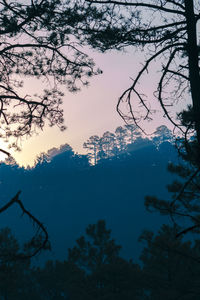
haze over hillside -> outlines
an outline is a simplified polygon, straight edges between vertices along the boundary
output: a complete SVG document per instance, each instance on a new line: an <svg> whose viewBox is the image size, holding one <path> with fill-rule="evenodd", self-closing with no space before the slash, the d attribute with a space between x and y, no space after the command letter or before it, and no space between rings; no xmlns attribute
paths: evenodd
<svg viewBox="0 0 200 300"><path fill-rule="evenodd" d="M100 219L105 219L108 227L112 229L113 235L123 246L122 253L125 257L137 258L142 247L137 243L138 236L144 228L153 229L159 228L162 223L166 222L165 218L145 211L144 199L145 195L154 195L166 199L169 195L165 186L172 181L172 175L167 172L167 163L177 161L177 155L173 145L161 134L159 139L152 140L143 138L139 136L131 143L126 144L121 151L115 151L114 155L106 143L109 155L104 152L104 158L100 157L94 166L94 151L90 150L89 156L75 154L69 145L64 145L59 150L55 148L40 156L34 168L28 169L20 168L16 165L2 163L0 167L1 194L3 203L12 197L18 190L22 190L21 199L26 207L46 225L52 245L52 252L48 255L52 258L65 259L67 248L73 246L75 239L84 232L86 226L96 222ZM21 218L17 209L13 207L0 217L1 227L10 226L19 238L26 239L32 234L32 226L27 218Z"/></svg>

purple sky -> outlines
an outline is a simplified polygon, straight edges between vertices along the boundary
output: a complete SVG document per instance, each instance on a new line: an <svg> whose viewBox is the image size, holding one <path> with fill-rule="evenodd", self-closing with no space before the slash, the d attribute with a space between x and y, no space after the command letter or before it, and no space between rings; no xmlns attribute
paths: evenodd
<svg viewBox="0 0 200 300"><path fill-rule="evenodd" d="M125 89L131 85L133 79L137 76L137 72L142 68L142 63L145 61L144 52L139 52L135 53L133 48L129 48L127 53L113 51L106 54L100 54L87 49L86 51L94 60L97 66L103 70L103 74L99 75L92 79L88 88L83 88L82 91L76 94L71 94L63 89L65 93L63 108L64 108L65 123L67 130L61 133L57 127L51 128L46 127L43 132L28 139L23 140L21 146L23 150L17 153L10 151L20 165L32 165L36 156L40 153L44 152L53 147L58 147L62 144L67 143L71 145L75 152L84 153L82 146L85 141L92 135L96 134L101 136L104 132L108 130L113 132L117 126L125 124L116 111L116 105L119 97ZM159 65L155 62L149 70L149 74L140 83L140 91L144 92L148 97L148 99L151 103L151 108L155 108L158 112L154 117L154 121L149 123L142 124L143 128L149 133L153 132L157 126L163 124L168 125L167 120L163 118L160 108L152 93L156 88L156 84L159 75L157 67ZM32 79L25 82L27 94L37 92L39 93L42 88L41 82ZM198 40L200 40L200 21L198 27ZM6 146L1 143L2 148L6 150ZM180 106L185 106L185 103Z"/></svg>
<svg viewBox="0 0 200 300"><path fill-rule="evenodd" d="M88 88L83 88L80 92L73 94L65 91L64 103L63 105L64 109L65 123L68 129L61 133L58 128L47 128L38 135L23 141L21 145L23 150L20 153L12 152L12 154L20 165L33 164L36 155L53 147L58 147L62 144L69 143L75 151L80 153L84 153L82 146L85 141L92 135L96 134L101 136L107 130L113 132L117 126L125 124L116 111L116 105L119 97L123 91L131 85L132 80L142 66L141 64L144 60L144 53L134 53L133 49L129 49L129 53L112 51L106 54L92 53L90 52L95 61L97 66L103 70L103 74L97 76L92 79ZM156 63L150 70L149 76L144 78L140 85L140 89L145 92L152 104L156 109L160 109L157 103L153 97L153 93L157 76L156 69ZM148 132L152 132L156 127L162 124L167 124L165 119L158 113L155 117L155 121L142 125ZM41 89L40 83L31 80L26 83L27 90L33 92Z"/></svg>

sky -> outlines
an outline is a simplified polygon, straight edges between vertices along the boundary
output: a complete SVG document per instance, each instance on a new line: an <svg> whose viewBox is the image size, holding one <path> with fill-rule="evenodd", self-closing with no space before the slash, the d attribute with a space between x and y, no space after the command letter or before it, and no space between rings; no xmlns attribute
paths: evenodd
<svg viewBox="0 0 200 300"><path fill-rule="evenodd" d="M106 54L96 53L89 50L90 55L95 61L96 65L102 69L103 74L95 76L91 79L89 87L83 87L80 92L73 94L63 89L65 93L63 104L65 123L67 128L63 133L57 127L45 127L43 132L39 132L30 138L24 138L20 145L22 150L19 152L10 151L16 160L18 164L22 166L33 165L37 155L48 150L53 147L58 147L63 144L67 143L72 147L75 152L82 153L86 153L82 147L83 143L91 136L96 134L100 136L107 130L114 132L117 127L125 124L116 111L116 105L119 97L125 89L131 85L132 81L141 67L144 60L144 53L136 52L129 48L127 52L122 52L112 51ZM151 102L155 103L156 109L160 110L153 96L157 75L156 70L150 70L151 73L142 84L142 89L148 96ZM155 121L147 124L143 124L144 129L149 133L153 132L157 126L163 124L167 125L167 121L158 113L155 117ZM27 93L35 89L41 89L40 84L32 79L26 83Z"/></svg>
<svg viewBox="0 0 200 300"><path fill-rule="evenodd" d="M80 92L73 94L63 89L65 93L63 104L65 123L67 128L63 133L57 127L45 127L43 131L36 134L30 138L24 138L20 145L22 150L18 152L10 150L12 155L20 166L33 165L37 155L48 150L53 147L58 147L63 144L67 143L72 147L75 152L82 153L86 153L82 146L85 141L91 136L96 134L100 136L107 130L114 132L117 126L121 126L125 124L116 111L116 105L119 97L125 89L131 85L132 81L141 67L145 58L144 53L136 52L131 48L126 52L109 51L109 53L103 54L88 50L89 55L93 58L97 66L102 69L103 74L95 76L91 79L89 87L83 87ZM160 109L153 96L153 92L155 89L156 78L160 75L156 72L155 64L154 68L150 69L150 73L141 84L142 89L148 97L152 104L159 111ZM154 116L155 121L145 124L141 124L148 133L152 133L156 127L163 124L168 125L167 121L161 116L163 115L159 113ZM24 84L28 92L41 90L41 86L39 82L31 79Z"/></svg>
<svg viewBox="0 0 200 300"><path fill-rule="evenodd" d="M72 147L75 152L81 153L85 153L82 145L89 137L96 134L100 136L107 130L114 132L117 126L124 125L124 121L121 119L116 110L116 106L118 99L122 92L130 86L145 60L145 52L135 52L134 48L128 48L126 52L111 51L103 54L95 52L90 49L83 49L94 59L96 66L103 70L103 74L96 76L91 79L89 87L83 87L81 91L75 94L68 92L63 88L65 94L63 104L65 123L67 128L64 132L60 132L56 127L51 128L45 127L43 131L29 138L24 138L20 145L22 150L21 152L15 152L11 149L10 151L20 166L33 165L36 157L39 153L48 151L51 147L58 147L63 144L67 143ZM154 121L149 123L143 123L141 124L147 133L151 133L159 126L163 124L170 126L166 119L162 117L162 112L153 94L156 89L156 84L159 74L157 71L157 64L153 62L153 67L149 68L149 73L140 84L140 90L146 94L151 104L151 108L156 109L157 113L154 117ZM41 90L41 83L31 79L26 81L26 85L27 93L31 92L35 93ZM4 150L6 145L0 144ZM198 38L199 36L199 27L198 29Z"/></svg>
<svg viewBox="0 0 200 300"><path fill-rule="evenodd" d="M65 124L67 128L64 132L60 132L58 128L51 128L45 127L43 131L29 138L24 138L20 145L22 150L21 152L15 152L11 149L10 151L18 163L25 166L34 164L34 160L39 153L44 152L53 147L58 147L63 144L67 143L72 146L74 151L80 153L84 153L83 144L89 137L96 134L101 136L107 130L113 132L117 126L124 125L124 121L121 119L116 110L116 106L118 99L122 92L130 86L145 60L145 52L135 52L134 48L128 48L126 52L111 51L103 54L95 52L90 49L84 49L94 60L97 67L103 70L103 74L93 77L88 88L84 87L79 93L72 94L63 89L65 93L63 106L64 112ZM157 126L164 124L168 126L170 125L162 115L161 110L153 95L156 88L156 84L159 74L157 71L157 64L153 62L153 67L149 69L149 73L140 84L141 91L145 93L151 103L151 108L155 108L158 112L154 117L154 121L149 123L141 124L144 129L149 133L153 132ZM41 90L41 83L32 79L26 81L27 94ZM200 40L200 21L198 27L198 40ZM0 142L0 146L4 149L7 147Z"/></svg>

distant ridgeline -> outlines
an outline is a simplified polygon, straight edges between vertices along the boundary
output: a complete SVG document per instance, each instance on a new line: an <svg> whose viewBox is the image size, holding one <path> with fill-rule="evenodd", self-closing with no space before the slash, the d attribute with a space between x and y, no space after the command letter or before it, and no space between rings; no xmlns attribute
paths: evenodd
<svg viewBox="0 0 200 300"><path fill-rule="evenodd" d="M167 141L169 142L173 142L173 136L171 131L167 127L163 125L158 127L150 139L142 138L141 131L134 125L125 125L124 127L120 126L116 128L115 133L112 133L108 131L105 132L102 137L95 135L91 136L82 146L88 151L88 157L91 163L95 164L104 159L115 157L119 156L120 154L130 152L142 148L149 146L152 142L157 148L162 143Z"/></svg>
<svg viewBox="0 0 200 300"><path fill-rule="evenodd" d="M38 156L35 167L27 169L20 168L11 160L1 164L0 169L1 203L5 203L15 195L18 190L22 190L21 199L26 207L46 225L52 244L51 258L64 259L68 248L73 246L76 238L81 235L88 224L94 224L100 219L105 219L108 226L112 229L113 235L123 246L122 254L127 257L137 257L141 249L137 243L137 239L143 229L154 230L167 220L163 217L147 212L144 206L144 196L149 195L154 195L165 199L170 197L165 186L172 182L172 175L167 172L167 163L172 162L178 162L177 153L172 143L173 139L171 131L166 126L160 126L151 139L143 138L134 126L127 125L116 129L115 134L106 131L101 138L95 135L89 138L84 146L88 151L88 155L75 154L69 145L60 146L60 149L54 148ZM27 219L19 217L17 209L14 207L0 216L0 227L10 226L17 236L25 239L31 235L32 226Z"/></svg>

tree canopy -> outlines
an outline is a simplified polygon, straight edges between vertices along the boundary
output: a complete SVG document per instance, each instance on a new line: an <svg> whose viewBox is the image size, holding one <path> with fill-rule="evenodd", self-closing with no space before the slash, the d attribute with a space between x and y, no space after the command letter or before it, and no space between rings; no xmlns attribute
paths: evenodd
<svg viewBox="0 0 200 300"><path fill-rule="evenodd" d="M200 70L199 62L200 58L199 54L198 27L200 20L200 5L198 0L172 0L168 1L164 0L129 1L119 0L77 0L73 9L85 18L82 22L82 29L84 33L82 37L83 43L89 43L94 48L103 52L114 49L119 51L128 47L145 52L146 58L140 71L136 74L130 87L123 92L118 101L117 110L121 117L127 122L134 122L141 130L140 120L152 120L154 111L151 104L152 100L143 93L140 83L142 78L152 72L152 67L160 71L156 89L154 95L161 107L164 115L182 135L177 141L176 145L181 157L185 159L188 170L187 181L178 185L173 189L175 201L165 200L158 202L154 197L148 198L147 205L157 209L164 213L169 213L171 217L176 216L187 216L193 223L190 228L200 228L197 199L199 194L200 150ZM187 232L185 228L181 233ZM192 205L191 197L194 201Z"/></svg>
<svg viewBox="0 0 200 300"><path fill-rule="evenodd" d="M0 138L9 143L9 147L13 147L18 150L19 148L19 140L24 136L31 136L33 133L43 129L46 124L50 126L58 126L61 130L65 129L63 116L62 101L64 94L60 86L65 86L69 91L74 92L78 91L80 87L88 84L88 78L101 72L94 68L94 62L82 51L79 39L79 32L75 25L80 21L71 11L71 6L69 1L51 0L37 0L23 1L1 0L0 4L0 99ZM20 192L19 190L12 199L0 209L0 214L15 204L19 205L23 213L29 216L33 222L38 227L39 239L35 237L30 241L31 245L37 248L32 254L36 253L48 242L48 235L46 230L42 223L27 210L19 198ZM28 79L34 80L35 90L32 92L27 90L26 84ZM38 92L37 82L43 85L43 91ZM0 151L9 156L8 150L0 149ZM44 233L44 239L39 235Z"/></svg>
<svg viewBox="0 0 200 300"><path fill-rule="evenodd" d="M47 124L51 126L57 125L62 131L65 128L61 104L64 95L60 88L62 84L72 92L79 90L81 86L88 84L87 78L99 73L100 71L94 69L94 62L82 51L79 39L79 32L76 25L79 20L72 12L70 2L57 0L13 1L6 1L0 1L0 71L0 117L1 127L0 136L5 140L10 142L10 145L17 148L16 142L20 137L30 135ZM39 94L36 88L32 95L23 88L28 78L39 80L40 84L43 83L44 90Z"/></svg>
<svg viewBox="0 0 200 300"><path fill-rule="evenodd" d="M132 46L136 48L145 50L148 57L142 68L133 80L133 84L123 93L119 99L118 106L118 111L125 120L133 119L137 125L141 117L151 119L152 112L150 106L138 85L141 77L147 73L150 65L154 63L155 59L159 59L160 67L160 78L157 85L156 96L163 110L165 116L176 126L183 130L183 125L185 125L189 131L195 129L199 135L199 110L198 106L199 100L199 48L197 38L197 23L200 18L200 9L198 1L183 0L181 1L166 1L162 0L136 1L89 0L76 2L85 4L85 11L89 11L88 17L85 22L84 33L83 39L94 47L103 51L114 49L122 50L124 47ZM183 101L189 91L189 87L192 100L192 106L189 111L193 108L195 114L191 124L182 124L183 113L179 114L179 123L173 111L177 101ZM124 100L128 104L129 110L125 112L121 111L121 105ZM141 104L144 109L143 114L141 106L137 109L137 103ZM88 21L93 17L93 23ZM95 14L97 9L99 15ZM103 22L99 17L103 17Z"/></svg>
<svg viewBox="0 0 200 300"><path fill-rule="evenodd" d="M134 79L132 84L119 98L117 109L122 118L127 122L132 121L140 127L140 119L151 120L153 112L150 104L139 86L141 78L147 73L156 59L160 66L160 74L155 95L163 111L165 117L182 133L182 137L177 146L183 158L192 165L193 171L185 185L195 184L199 192L198 177L200 170L200 100L199 47L197 39L197 24L200 19L200 6L198 1L184 0L148 0L144 1L86 0L67 1L57 0L8 1L4 0L0 2L0 66L1 70L0 95L0 117L1 127L0 136L12 146L18 148L17 141L23 136L31 135L35 131L43 129L46 123L51 126L57 125L64 131L62 101L64 95L60 86L65 85L72 92L79 90L81 86L88 84L87 78L100 73L100 70L94 68L94 62L81 50L81 46L87 44L104 52L111 49L121 50L127 47L132 46L140 50L147 50L147 58L143 66ZM107 131L102 138L94 137L84 144L86 148L93 149L92 158L95 163L98 159L97 154L102 158L110 156L113 150L120 152L125 149L125 129L119 127L114 135ZM25 92L23 80L29 78L39 80L45 84L43 93L30 95ZM199 226L199 217L195 219L191 216L191 207L187 205L190 197L184 200L182 191L172 204L184 205L186 212L191 218L195 226ZM0 210L4 211L15 202L42 228L42 223L38 222L24 207L19 198L19 191L14 198ZM190 98L187 108L183 104L186 98ZM173 205L173 210L177 212L177 206ZM128 110L124 111L128 103ZM194 197L194 188L191 195ZM192 207L197 210L196 205ZM97 143L99 148L97 152ZM4 153L8 152L2 149Z"/></svg>
<svg viewBox="0 0 200 300"><path fill-rule="evenodd" d="M200 265L196 263L199 256L200 245L198 240L193 244L187 241L183 241L181 237L174 239L174 229L165 225L162 226L157 234L149 231L144 231L140 237L140 241L144 243L144 247L141 253L141 263L136 264L131 260L121 257L119 253L120 248L111 237L111 231L106 228L106 224L103 220L99 220L96 224L91 224L87 227L86 232L87 237L92 236L93 243L87 244L88 239L83 236L77 240L80 247L75 246L69 250L69 256L63 261L46 261L44 266L37 267L33 266L27 261L22 263L18 261L7 261L4 256L5 251L17 252L19 248L18 242L9 229L5 228L0 231L0 239L3 245L0 249L0 254L1 258L0 265L0 296L4 299L37 299L41 300L50 299L93 300L91 299L108 300L115 299L117 300L130 299L140 300L175 299L198 300L200 295L199 282L199 273ZM92 255L95 248L96 252L95 258L108 258L108 249L114 250L109 252L109 259L103 260L94 260Z"/></svg>

